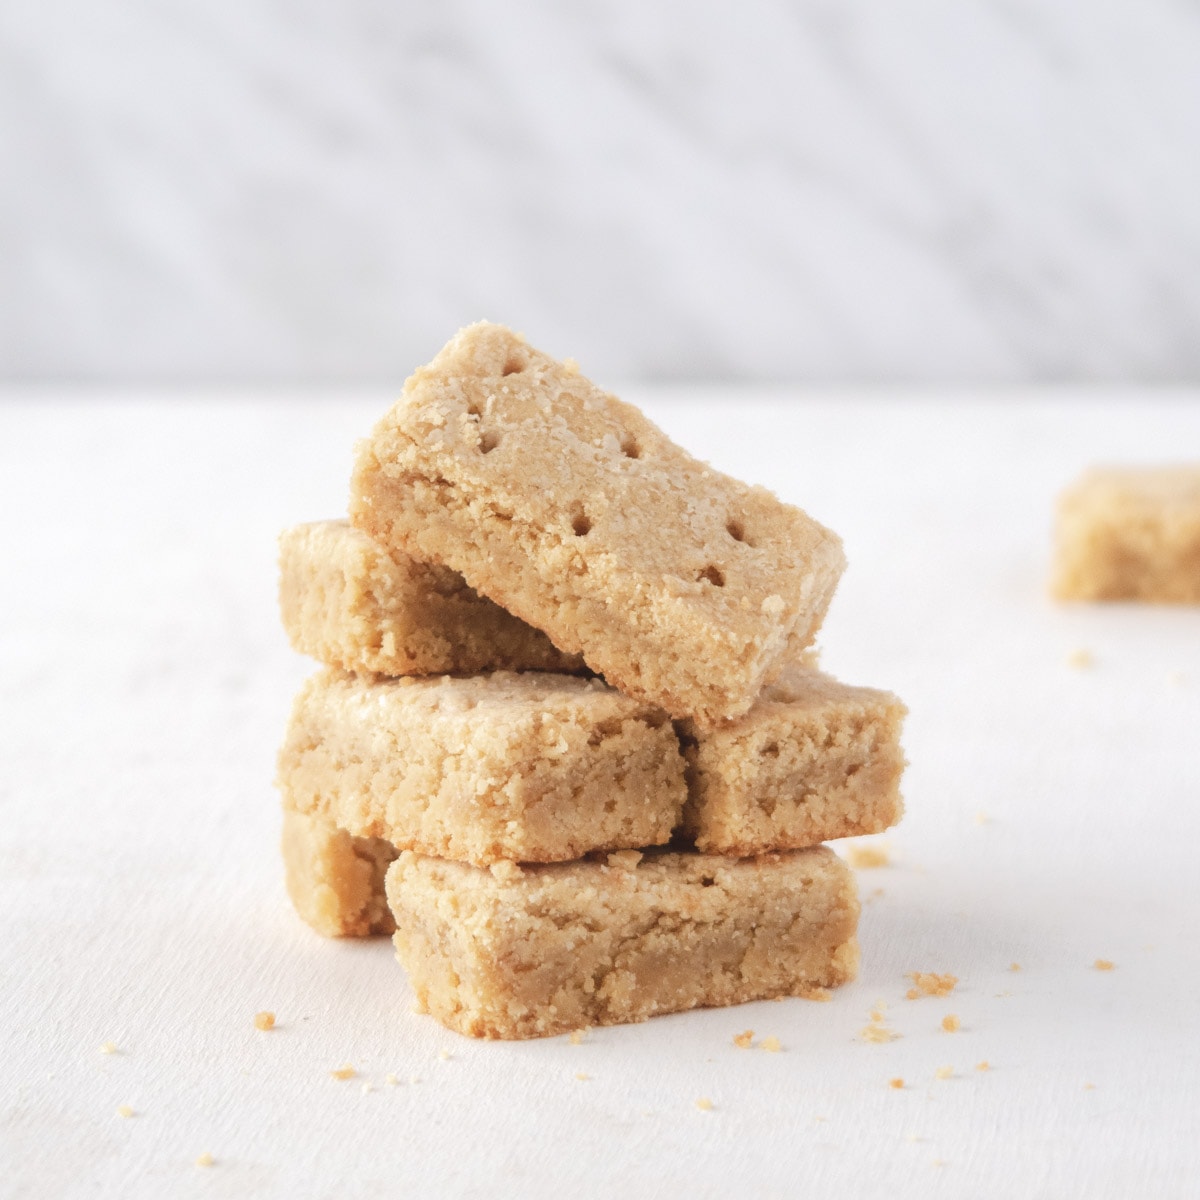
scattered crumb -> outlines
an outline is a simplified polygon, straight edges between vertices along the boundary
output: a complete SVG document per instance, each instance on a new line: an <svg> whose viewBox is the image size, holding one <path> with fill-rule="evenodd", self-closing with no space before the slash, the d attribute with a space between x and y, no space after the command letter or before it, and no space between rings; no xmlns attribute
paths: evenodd
<svg viewBox="0 0 1200 1200"><path fill-rule="evenodd" d="M447 1049L444 1048L438 1051L438 1059L442 1061L447 1061L451 1060L452 1056L451 1052Z"/></svg>
<svg viewBox="0 0 1200 1200"><path fill-rule="evenodd" d="M1009 970L1011 972L1020 972L1022 968L1020 963L1013 961L1015 962L1010 963Z"/></svg>
<svg viewBox="0 0 1200 1200"><path fill-rule="evenodd" d="M1092 653L1085 648L1079 648L1070 653L1067 658L1067 663L1070 667L1082 670L1090 668L1094 665L1094 659Z"/></svg>
<svg viewBox="0 0 1200 1200"><path fill-rule="evenodd" d="M941 1023L942 1029L947 1032L955 1032L960 1030L961 1026L960 1018L955 1014L948 1014L943 1019Z"/></svg>
<svg viewBox="0 0 1200 1200"><path fill-rule="evenodd" d="M591 1077L587 1074L583 1072L576 1072L575 1079L579 1081L589 1081Z"/></svg>
<svg viewBox="0 0 1200 1200"><path fill-rule="evenodd" d="M979 825L983 825L990 822L990 817L986 812L980 811L975 816L975 822Z"/></svg>
<svg viewBox="0 0 1200 1200"><path fill-rule="evenodd" d="M412 1085L416 1085L421 1083L421 1079L418 1075L414 1074L410 1076L409 1083Z"/></svg>
<svg viewBox="0 0 1200 1200"><path fill-rule="evenodd" d="M351 1064L346 1064L339 1068L329 1071L332 1078L343 1081L348 1080L356 1076L356 1070Z"/></svg>
<svg viewBox="0 0 1200 1200"><path fill-rule="evenodd" d="M763 1039L760 1043L760 1048L769 1052L776 1053L782 1051L782 1046L778 1038L770 1036Z"/></svg>
<svg viewBox="0 0 1200 1200"><path fill-rule="evenodd" d="M1115 963L1110 960L1098 958L1093 965L1096 970L1103 971L1111 971L1115 969Z"/></svg>
<svg viewBox="0 0 1200 1200"><path fill-rule="evenodd" d="M1084 1090L1095 1090L1095 1084L1089 1082L1084 1084Z"/></svg>
<svg viewBox="0 0 1200 1200"><path fill-rule="evenodd" d="M814 1122L827 1122L828 1118L822 1115L815 1115L813 1118Z"/></svg>
<svg viewBox="0 0 1200 1200"><path fill-rule="evenodd" d="M713 1101L709 1098L705 1097L701 1097L695 1101L695 1104L698 1109L702 1111L712 1111L714 1107Z"/></svg>
<svg viewBox="0 0 1200 1200"><path fill-rule="evenodd" d="M267 1031L271 1030L275 1027L276 1019L274 1012L269 1011L259 1011L254 1018L254 1024L256 1028L262 1031Z"/></svg>
<svg viewBox="0 0 1200 1200"><path fill-rule="evenodd" d="M893 1089L903 1089L905 1085L903 1078L898 1077L889 1080L889 1087Z"/></svg>
<svg viewBox="0 0 1200 1200"><path fill-rule="evenodd" d="M361 1086L361 1091L364 1095L374 1091L374 1086L370 1080L365 1080Z"/></svg>
<svg viewBox="0 0 1200 1200"><path fill-rule="evenodd" d="M983 1060L976 1064L975 1070L983 1072L989 1071L991 1068L990 1064L987 1060Z"/></svg>
<svg viewBox="0 0 1200 1200"><path fill-rule="evenodd" d="M911 1134L906 1135L906 1140L911 1143L920 1143L925 1140L921 1135Z"/></svg>
<svg viewBox="0 0 1200 1200"><path fill-rule="evenodd" d="M106 1041L100 1045L100 1053L107 1055L113 1055L118 1053L118 1048L113 1041Z"/></svg>
<svg viewBox="0 0 1200 1200"><path fill-rule="evenodd" d="M571 1032L569 1036L569 1041L571 1045L579 1045L584 1042L587 1029L576 1029Z"/></svg>
<svg viewBox="0 0 1200 1200"><path fill-rule="evenodd" d="M939 1080L946 1080L953 1077L954 1072L952 1066L943 1066L936 1069L935 1074L935 1078Z"/></svg>
<svg viewBox="0 0 1200 1200"><path fill-rule="evenodd" d="M861 1032L862 1039L870 1043L885 1043L896 1039L901 1035L889 1029L883 1024L885 1016L886 1004L882 1001L877 1001L870 1011L868 1024Z"/></svg>
<svg viewBox="0 0 1200 1200"><path fill-rule="evenodd" d="M886 849L880 846L868 845L852 845L847 848L847 859L850 865L857 869L867 869L884 867L890 864L890 858Z"/></svg>
<svg viewBox="0 0 1200 1200"><path fill-rule="evenodd" d="M744 1049L750 1048L752 1044L754 1036L754 1031L750 1028L733 1037L733 1043L736 1047Z"/></svg>
<svg viewBox="0 0 1200 1200"><path fill-rule="evenodd" d="M195 1166L205 1168L213 1166L216 1161L210 1152L206 1151L200 1154L195 1160Z"/></svg>
<svg viewBox="0 0 1200 1200"><path fill-rule="evenodd" d="M135 1114L134 1109L130 1106L126 1104L121 1104L116 1110L118 1115L123 1118L132 1118Z"/></svg>
<svg viewBox="0 0 1200 1200"><path fill-rule="evenodd" d="M946 1160L938 1159L932 1159L932 1166L936 1168L940 1168L947 1165Z"/></svg>
<svg viewBox="0 0 1200 1200"><path fill-rule="evenodd" d="M911 1000L924 996L936 996L941 997L951 994L958 982L958 978L951 974L940 974L932 972L910 972L906 977L912 980L915 986L906 992L906 998Z"/></svg>
<svg viewBox="0 0 1200 1200"><path fill-rule="evenodd" d="M393 1073L390 1073L385 1076L385 1083L387 1086L394 1087L398 1086L399 1082L397 1075Z"/></svg>

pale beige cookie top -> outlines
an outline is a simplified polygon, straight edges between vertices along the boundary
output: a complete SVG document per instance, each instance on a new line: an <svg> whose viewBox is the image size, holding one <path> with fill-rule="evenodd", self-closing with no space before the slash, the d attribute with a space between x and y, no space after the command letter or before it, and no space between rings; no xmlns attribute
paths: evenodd
<svg viewBox="0 0 1200 1200"><path fill-rule="evenodd" d="M582 653L587 663L623 690L660 704L672 714L711 723L745 712L780 659L810 642L819 625L845 561L837 536L766 490L734 480L686 454L641 414L502 327L484 323L462 330L431 363L408 379L402 397L360 449L352 491L351 514L356 524L419 558L448 563L474 587L547 634L562 651Z"/></svg>

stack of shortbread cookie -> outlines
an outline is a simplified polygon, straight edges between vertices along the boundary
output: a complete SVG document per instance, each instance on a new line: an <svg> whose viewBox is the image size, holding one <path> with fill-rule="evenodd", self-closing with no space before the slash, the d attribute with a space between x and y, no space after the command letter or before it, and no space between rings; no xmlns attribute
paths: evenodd
<svg viewBox="0 0 1200 1200"><path fill-rule="evenodd" d="M319 932L340 937L391 932L419 1004L451 1028L477 1036L518 1039L697 1007L808 993L849 980L856 970L858 905L852 875L822 841L884 830L900 818L902 704L889 693L843 685L818 671L809 653L844 564L839 538L798 510L693 460L639 413L499 325L468 327L407 381L402 397L360 449L352 483L351 521L299 526L281 537L282 616L293 646L327 664L298 695L279 762L287 885L298 912Z"/></svg>

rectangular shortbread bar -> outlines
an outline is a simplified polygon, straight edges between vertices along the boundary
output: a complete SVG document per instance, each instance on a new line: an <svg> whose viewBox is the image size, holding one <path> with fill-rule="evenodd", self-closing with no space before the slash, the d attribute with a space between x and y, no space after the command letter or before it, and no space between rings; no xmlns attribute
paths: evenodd
<svg viewBox="0 0 1200 1200"><path fill-rule="evenodd" d="M1057 598L1067 600L1134 600L1169 603L1200 603L1200 464L1186 467L1092 468L1061 498L1058 510L1056 561L1052 589Z"/></svg>
<svg viewBox="0 0 1200 1200"><path fill-rule="evenodd" d="M810 992L850 980L856 972L858 903L851 871L825 846L742 860L689 853L615 853L606 860L535 867L498 864L489 870L403 853L387 872L387 897L395 918L397 957L406 969L419 1006L452 1029L477 1037L522 1038L552 1035L586 1026L639 1021L658 1014Z"/></svg>
<svg viewBox="0 0 1200 1200"><path fill-rule="evenodd" d="M442 565L418 562L401 552L387 550L344 520L304 524L285 531L280 538L280 606L284 627L295 650L346 670L393 675L427 675L507 669L570 672L584 668L579 656L560 653L547 637L469 588L462 576Z"/></svg>
<svg viewBox="0 0 1200 1200"><path fill-rule="evenodd" d="M810 667L790 666L777 682L768 685L747 715L719 728L703 732L682 721L679 730L688 764L689 798L684 810L683 833L703 852L748 855L768 850L799 848L842 837L880 832L898 822L904 810L898 785L906 762L900 744L900 730L906 708L895 696L883 691L845 685Z"/></svg>
<svg viewBox="0 0 1200 1200"><path fill-rule="evenodd" d="M661 711L617 692L598 680L544 673L369 679L327 668L310 679L298 694L279 759L278 780L287 808L325 816L354 836L383 838L399 848L482 864L504 859L537 862L566 861L598 849L614 849L666 843L679 820L686 793L684 762L670 723Z"/></svg>
<svg viewBox="0 0 1200 1200"><path fill-rule="evenodd" d="M284 809L282 847L287 891L298 914L318 932L330 937L363 937L375 934L390 934L395 928L384 894L384 875L397 854L395 847L380 838L356 838L324 817Z"/></svg>
<svg viewBox="0 0 1200 1200"><path fill-rule="evenodd" d="M558 363L503 327L481 323L461 331L432 361L407 380L403 395L359 449L352 486L351 519L378 540L461 572L471 586L547 634L563 652L580 652L587 664L624 692L706 725L743 714L781 663L813 640L844 565L840 539L798 509L712 469L683 452L637 410L587 382L573 365Z"/></svg>

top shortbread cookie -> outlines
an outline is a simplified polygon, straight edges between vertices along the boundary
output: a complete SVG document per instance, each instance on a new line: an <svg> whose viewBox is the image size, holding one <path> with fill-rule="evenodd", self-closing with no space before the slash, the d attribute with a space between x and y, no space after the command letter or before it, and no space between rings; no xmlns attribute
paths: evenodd
<svg viewBox="0 0 1200 1200"><path fill-rule="evenodd" d="M747 486L690 457L633 407L591 385L571 363L559 364L504 327L481 322L460 332L430 364L410 376L401 398L360 447L352 485L351 518L373 536L420 559L444 563L462 574L471 586L548 635L562 652L581 653L588 665L625 693L656 703L672 715L710 725L743 714L785 658L806 646L817 632L845 562L838 537L762 488Z"/></svg>

